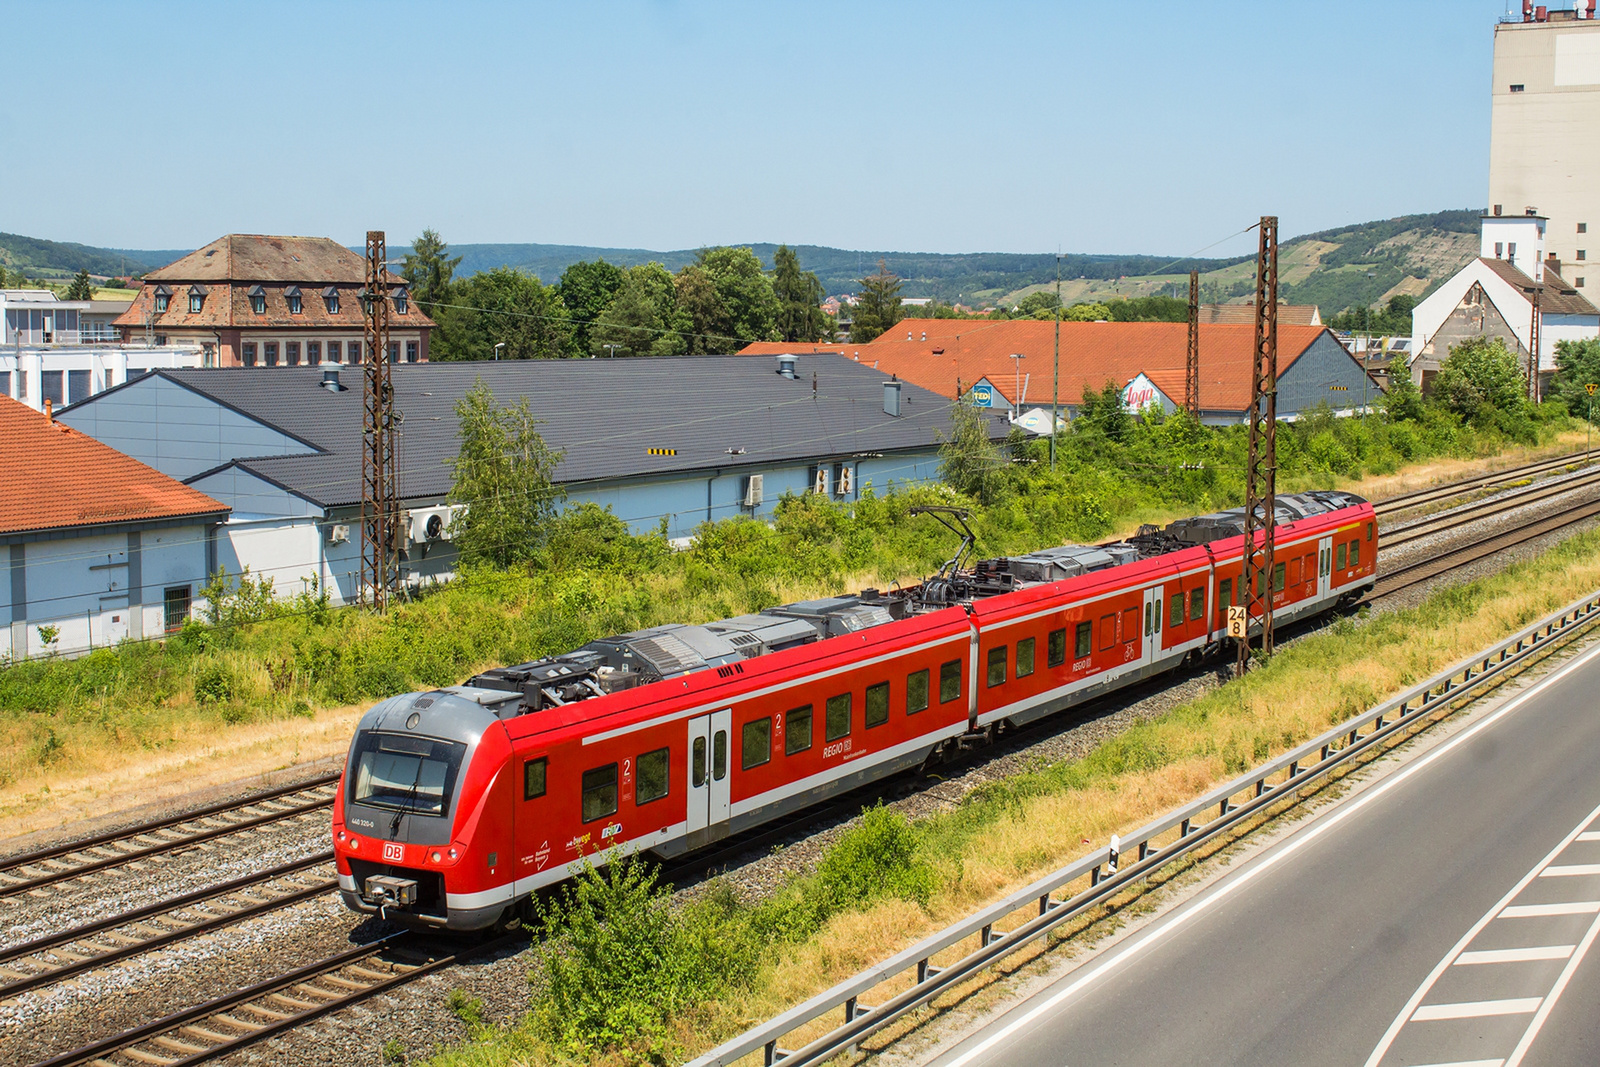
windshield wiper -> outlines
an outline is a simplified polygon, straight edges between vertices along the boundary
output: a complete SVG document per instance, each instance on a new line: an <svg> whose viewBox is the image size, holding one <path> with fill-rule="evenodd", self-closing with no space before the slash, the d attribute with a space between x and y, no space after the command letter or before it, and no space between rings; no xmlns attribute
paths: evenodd
<svg viewBox="0 0 1600 1067"><path fill-rule="evenodd" d="M416 775L407 795L407 807L396 811L391 823L391 839L397 834L402 819L405 815L414 813L417 794L420 784L420 779L423 771L424 761L419 757Z"/></svg>

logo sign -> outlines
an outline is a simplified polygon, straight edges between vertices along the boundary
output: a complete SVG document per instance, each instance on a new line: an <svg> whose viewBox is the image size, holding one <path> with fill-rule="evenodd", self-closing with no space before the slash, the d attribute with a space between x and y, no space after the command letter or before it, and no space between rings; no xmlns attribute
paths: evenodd
<svg viewBox="0 0 1600 1067"><path fill-rule="evenodd" d="M392 842L385 842L383 848L383 860L387 862L402 862L404 858L404 847L402 843L390 841Z"/></svg>
<svg viewBox="0 0 1600 1067"><path fill-rule="evenodd" d="M1151 405L1160 403L1165 397L1142 372L1127 384L1122 393L1123 404L1129 411L1137 413Z"/></svg>
<svg viewBox="0 0 1600 1067"><path fill-rule="evenodd" d="M1229 605L1228 610L1228 636L1235 638L1243 638L1247 636L1248 628L1248 619L1247 608L1242 605Z"/></svg>
<svg viewBox="0 0 1600 1067"><path fill-rule="evenodd" d="M993 392L991 387L987 385L979 385L972 388L971 395L974 403L978 406L988 407L993 405Z"/></svg>

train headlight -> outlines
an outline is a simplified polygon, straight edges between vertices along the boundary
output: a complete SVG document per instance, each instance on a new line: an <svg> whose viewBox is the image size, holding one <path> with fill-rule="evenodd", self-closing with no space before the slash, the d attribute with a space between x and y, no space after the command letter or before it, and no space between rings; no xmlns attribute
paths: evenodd
<svg viewBox="0 0 1600 1067"><path fill-rule="evenodd" d="M451 847L448 851L448 856L451 861L457 860L459 856L458 850L455 847Z"/></svg>
<svg viewBox="0 0 1600 1067"><path fill-rule="evenodd" d="M359 839L352 835L348 841L349 848L353 851L358 850L359 846Z"/></svg>
<svg viewBox="0 0 1600 1067"><path fill-rule="evenodd" d="M345 831L341 830L337 833L336 837L338 841L343 842L347 840L347 835Z"/></svg>
<svg viewBox="0 0 1600 1067"><path fill-rule="evenodd" d="M440 863L442 858L439 851L436 850L431 853L431 860L436 863Z"/></svg>

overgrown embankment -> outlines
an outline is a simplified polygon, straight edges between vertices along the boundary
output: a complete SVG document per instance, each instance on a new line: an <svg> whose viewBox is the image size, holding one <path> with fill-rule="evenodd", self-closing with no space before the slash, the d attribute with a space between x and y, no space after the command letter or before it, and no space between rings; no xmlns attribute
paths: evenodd
<svg viewBox="0 0 1600 1067"><path fill-rule="evenodd" d="M675 911L643 867L631 865L582 877L546 914L535 949L529 1012L505 1027L477 1025L472 1042L434 1056L433 1067L483 1067L530 1063L666 1062L705 1048L803 999L1083 853L1083 841L1103 842L1113 833L1126 832L1600 586L1600 532L1593 531L1491 578L1440 591L1415 608L1337 624L1285 647L1259 670L1100 745L1086 757L1039 768L972 792L955 810L911 824L888 809L874 809L829 852L817 872L793 880L767 901L743 906L718 886Z"/></svg>

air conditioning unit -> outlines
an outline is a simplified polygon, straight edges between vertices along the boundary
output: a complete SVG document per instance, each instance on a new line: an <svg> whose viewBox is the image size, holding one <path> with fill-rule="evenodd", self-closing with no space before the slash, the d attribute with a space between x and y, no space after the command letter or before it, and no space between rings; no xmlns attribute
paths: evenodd
<svg viewBox="0 0 1600 1067"><path fill-rule="evenodd" d="M425 508L415 508L410 510L408 527L411 543L422 544L444 541L452 539L451 527L462 507L445 505Z"/></svg>
<svg viewBox="0 0 1600 1067"><path fill-rule="evenodd" d="M813 487L813 492L824 495L828 493L829 479L829 472L826 467L819 466L816 471Z"/></svg>
<svg viewBox="0 0 1600 1067"><path fill-rule="evenodd" d="M350 538L350 528L348 524L337 524L327 527L327 537L330 544L339 544L348 542Z"/></svg>
<svg viewBox="0 0 1600 1067"><path fill-rule="evenodd" d="M745 479L745 489L743 497L743 506L747 508L757 508L763 503L764 493L764 476L760 474L752 474Z"/></svg>
<svg viewBox="0 0 1600 1067"><path fill-rule="evenodd" d="M848 465L842 465L838 473L836 491L837 495L846 496L852 492L853 484L853 469Z"/></svg>

